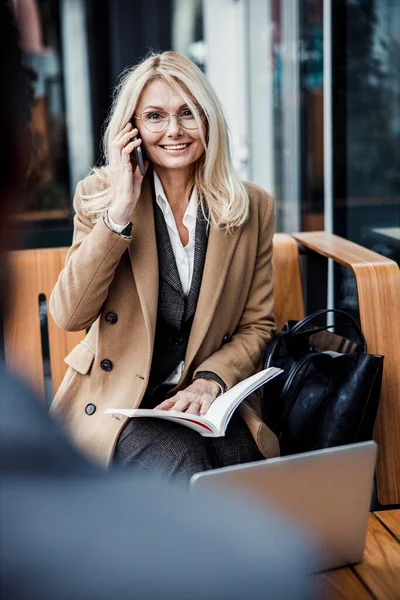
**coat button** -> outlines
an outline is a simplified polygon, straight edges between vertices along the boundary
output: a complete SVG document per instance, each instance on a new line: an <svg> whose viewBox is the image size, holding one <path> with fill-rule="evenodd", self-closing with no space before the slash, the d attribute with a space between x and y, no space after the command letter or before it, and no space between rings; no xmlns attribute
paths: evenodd
<svg viewBox="0 0 400 600"><path fill-rule="evenodd" d="M100 365L101 369L107 372L111 371L113 367L113 364L111 360L107 359L103 359L100 363Z"/></svg>
<svg viewBox="0 0 400 600"><path fill-rule="evenodd" d="M96 406L94 404L90 403L85 407L85 413L88 415L93 415L96 410Z"/></svg>
<svg viewBox="0 0 400 600"><path fill-rule="evenodd" d="M230 334L228 332L223 338L222 343L224 344L228 342L231 338Z"/></svg>
<svg viewBox="0 0 400 600"><path fill-rule="evenodd" d="M118 322L118 317L115 312L110 312L106 314L105 319L108 324L113 325Z"/></svg>
<svg viewBox="0 0 400 600"><path fill-rule="evenodd" d="M176 346L178 346L182 344L183 342L183 338L179 336L178 336L173 339L173 344Z"/></svg>

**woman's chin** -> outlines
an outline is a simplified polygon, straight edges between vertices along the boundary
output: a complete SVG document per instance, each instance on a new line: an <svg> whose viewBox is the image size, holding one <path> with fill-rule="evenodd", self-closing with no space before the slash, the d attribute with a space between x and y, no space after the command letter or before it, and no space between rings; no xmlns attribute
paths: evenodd
<svg viewBox="0 0 400 600"><path fill-rule="evenodd" d="M153 160L153 164L165 169L183 169L188 168L196 161L192 160L188 160L187 158L179 157L172 157L170 158L161 160L157 159Z"/></svg>

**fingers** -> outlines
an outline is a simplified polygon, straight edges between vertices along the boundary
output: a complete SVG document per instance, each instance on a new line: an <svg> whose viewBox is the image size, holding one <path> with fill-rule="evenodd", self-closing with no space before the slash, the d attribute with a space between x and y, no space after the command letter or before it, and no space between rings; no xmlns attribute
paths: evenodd
<svg viewBox="0 0 400 600"><path fill-rule="evenodd" d="M194 400L192 395L188 396L183 392L178 392L176 398L180 397L179 398L175 404L174 408L172 409L174 410L182 412L186 411L193 405L191 404L195 404L196 400Z"/></svg>
<svg viewBox="0 0 400 600"><path fill-rule="evenodd" d="M175 400L165 400L154 408L154 410L167 410L165 411L171 410L175 403Z"/></svg>
<svg viewBox="0 0 400 600"><path fill-rule="evenodd" d="M130 141L133 137L137 136L139 132L137 128L131 129L132 126L129 122L126 127L119 133L113 141L111 145L112 150L111 150L113 157L113 161L116 161L120 157L127 146L129 146L129 154L133 149L133 148L141 144L141 138L136 139L138 140Z"/></svg>
<svg viewBox="0 0 400 600"><path fill-rule="evenodd" d="M136 140L132 140L132 138L138 135L138 129L134 129L121 137L117 144L119 147L123 147L127 145L128 143L132 141L132 142L135 141L135 143L141 143L141 137ZM138 144L137 144L135 145L140 145Z"/></svg>
<svg viewBox="0 0 400 600"><path fill-rule="evenodd" d="M207 412L215 398L208 393L197 393L182 391L177 393L174 397L164 401L154 408L160 410L184 412L188 414L199 415L203 415Z"/></svg>
<svg viewBox="0 0 400 600"><path fill-rule="evenodd" d="M132 153L133 149L140 145L142 141L141 141L140 137L139 139L133 141L129 143L122 148L121 155L125 162L129 162L131 153Z"/></svg>
<svg viewBox="0 0 400 600"><path fill-rule="evenodd" d="M209 409L214 399L211 400L207 399L208 400L204 400L200 408L200 415L205 415Z"/></svg>
<svg viewBox="0 0 400 600"><path fill-rule="evenodd" d="M166 400L161 403L155 408L159 410L165 410L184 411L190 402L184 400L184 393L179 391L176 395L171 398Z"/></svg>
<svg viewBox="0 0 400 600"><path fill-rule="evenodd" d="M119 142L122 138L125 135L130 131L132 127L131 123L128 123L116 136L112 141L111 146L112 150L113 149L117 147Z"/></svg>
<svg viewBox="0 0 400 600"><path fill-rule="evenodd" d="M124 128L119 132L113 141L114 142L116 142L121 138L128 132L133 128L132 123L128 122Z"/></svg>
<svg viewBox="0 0 400 600"><path fill-rule="evenodd" d="M200 414L201 405L201 401L199 400L195 401L193 401L188 407L186 410L186 413L189 414L193 414L197 415Z"/></svg>
<svg viewBox="0 0 400 600"><path fill-rule="evenodd" d="M135 147L140 145L142 142L141 138L137 138L136 140L132 140L131 138L136 136L137 130L134 130L128 134L127 135L122 137L114 147L120 151L122 151L130 146L130 150L131 150Z"/></svg>
<svg viewBox="0 0 400 600"><path fill-rule="evenodd" d="M192 398L187 398L184 392L179 392L171 398L164 401L154 408L160 410L164 410L168 411L171 410L184 412L186 408L190 406Z"/></svg>

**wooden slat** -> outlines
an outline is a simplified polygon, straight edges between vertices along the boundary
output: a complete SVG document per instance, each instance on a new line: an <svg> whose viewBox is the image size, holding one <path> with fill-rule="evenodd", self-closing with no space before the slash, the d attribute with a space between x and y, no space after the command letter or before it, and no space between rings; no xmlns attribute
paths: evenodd
<svg viewBox="0 0 400 600"><path fill-rule="evenodd" d="M398 510L393 510L381 511L374 513L375 517L382 521L388 528L391 532L397 539L400 544L400 509L396 509Z"/></svg>
<svg viewBox="0 0 400 600"><path fill-rule="evenodd" d="M67 248L52 248L48 249L27 250L12 252L10 256L13 288L8 319L4 325L5 356L7 366L18 373L26 379L43 395L44 389L44 377L39 312L39 294L45 294L48 304L51 292L64 265ZM56 392L67 368L63 360L68 353L84 337L84 332L64 332L56 326L48 311L48 322L51 370L52 374L53 393Z"/></svg>
<svg viewBox="0 0 400 600"><path fill-rule="evenodd" d="M36 291L36 285L34 272L30 267L29 255L22 252L14 252L11 256L12 282L13 288L9 304L8 317L4 324L4 335L5 355L7 367L15 371L35 387L42 396L44 392L43 363L42 358L38 295Z"/></svg>
<svg viewBox="0 0 400 600"><path fill-rule="evenodd" d="M280 331L285 322L290 319L299 320L304 317L304 309L301 280L298 246L294 239L289 235L280 233L274 235L273 246L274 288L275 320L276 318L277 331Z"/></svg>
<svg viewBox="0 0 400 600"><path fill-rule="evenodd" d="M377 598L385 600L399 600L400 594L400 544L373 515L369 515L368 532L363 562L354 566L355 571Z"/></svg>
<svg viewBox="0 0 400 600"><path fill-rule="evenodd" d="M50 314L48 309L48 321L49 337L50 355L52 378L53 394L55 394L64 376L67 369L64 359L69 353L85 336L85 331L77 332L67 332L59 329ZM50 250L46 259L46 270L48 274L48 289L52 290L65 263L65 258L69 248L55 248ZM49 303L50 293L47 298Z"/></svg>
<svg viewBox="0 0 400 600"><path fill-rule="evenodd" d="M394 261L337 236L322 232L294 233L294 238L300 243L324 256L331 258L352 270L356 279L361 326L367 340L369 352L385 355L383 382L380 401L374 436L379 446L377 466L377 488L379 503L384 504L400 504L400 344L400 274L399 267Z"/></svg>
<svg viewBox="0 0 400 600"><path fill-rule="evenodd" d="M12 220L17 221L34 221L45 220L68 219L72 219L72 211L65 209L54 209L51 210L26 211L13 216Z"/></svg>
<svg viewBox="0 0 400 600"><path fill-rule="evenodd" d="M380 600L398 600L400 596L400 537L396 541L396 537L400 532L400 510L381 511L374 513L369 516L365 553L363 563L330 571L317 575L316 580L318 593L317 597L326 600L361 600L369 598L376 598ZM382 520L390 532L385 527L381 522Z"/></svg>
<svg viewBox="0 0 400 600"><path fill-rule="evenodd" d="M372 594L365 587L351 568L346 567L317 575L316 578L316 597L320 600L369 600L373 599Z"/></svg>

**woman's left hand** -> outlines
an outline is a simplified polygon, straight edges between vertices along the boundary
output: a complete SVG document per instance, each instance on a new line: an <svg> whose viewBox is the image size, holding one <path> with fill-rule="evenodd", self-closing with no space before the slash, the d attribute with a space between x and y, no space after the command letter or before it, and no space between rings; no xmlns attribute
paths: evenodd
<svg viewBox="0 0 400 600"><path fill-rule="evenodd" d="M169 411L171 410L185 412L191 414L197 414L204 415L208 410L213 402L220 392L220 386L212 380L199 378L195 380L184 390L180 391L174 396L160 403L155 409Z"/></svg>

